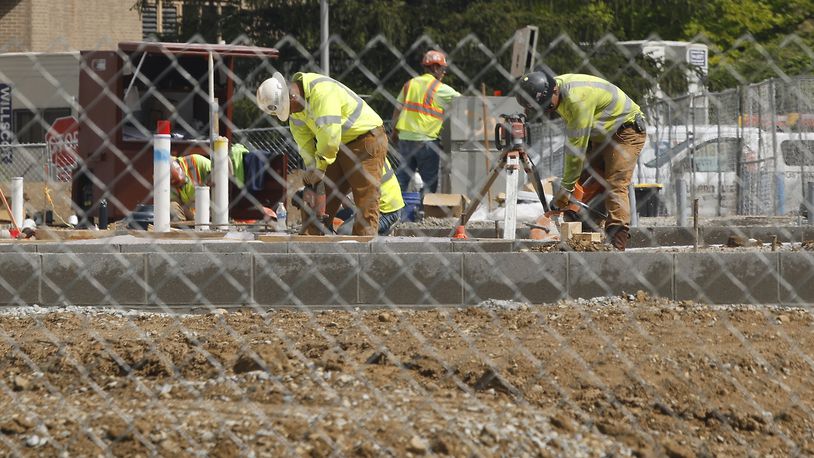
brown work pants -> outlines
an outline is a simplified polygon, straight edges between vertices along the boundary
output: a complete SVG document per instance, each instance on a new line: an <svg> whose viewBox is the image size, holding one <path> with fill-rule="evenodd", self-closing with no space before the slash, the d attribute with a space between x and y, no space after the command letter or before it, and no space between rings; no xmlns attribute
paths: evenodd
<svg viewBox="0 0 814 458"><path fill-rule="evenodd" d="M378 127L348 143L341 145L335 162L328 167L325 174L326 202L326 212L329 217L328 222L333 221L346 195L352 191L356 212L352 233L356 236L375 236L378 232L380 212L379 208L381 179L387 148L387 140L383 127ZM315 228L307 228L305 234L316 234Z"/></svg>
<svg viewBox="0 0 814 458"><path fill-rule="evenodd" d="M646 140L646 134L637 132L633 127L620 128L609 140L602 143L592 143L587 159L588 165L581 178L583 182L588 176L592 176L602 184L606 190L605 205L608 216L605 223L605 227L619 225L629 228L631 213L629 198L629 187L637 160Z"/></svg>

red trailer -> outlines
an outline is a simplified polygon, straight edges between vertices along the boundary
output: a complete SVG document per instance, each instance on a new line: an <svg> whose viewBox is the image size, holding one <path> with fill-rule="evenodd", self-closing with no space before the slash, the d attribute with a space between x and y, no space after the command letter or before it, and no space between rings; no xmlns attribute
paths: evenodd
<svg viewBox="0 0 814 458"><path fill-rule="evenodd" d="M158 119L169 119L173 125L172 154L178 156L196 153L209 155L211 95L218 101L217 134L232 139L233 96L239 84L234 73L237 58L255 59L258 67L266 66L268 75L273 71L267 61L279 57L277 49L248 46L147 42L121 42L116 51L81 51L79 95L79 162L73 176L72 198L80 219L96 217L100 199L106 199L111 220L123 218L139 204L152 204L153 158L152 138ZM270 167L280 176L275 180L269 180L263 195L247 199L234 190L230 190L232 213L238 212L241 218L262 215L257 203L272 205L285 195L286 158L283 154ZM210 94L210 55L213 56L212 87L214 94Z"/></svg>

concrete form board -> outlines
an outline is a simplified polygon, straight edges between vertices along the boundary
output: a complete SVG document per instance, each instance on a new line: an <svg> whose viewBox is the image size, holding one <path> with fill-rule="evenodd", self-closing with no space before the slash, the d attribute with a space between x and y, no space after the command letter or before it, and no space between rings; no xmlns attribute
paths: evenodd
<svg viewBox="0 0 814 458"><path fill-rule="evenodd" d="M404 254L377 254L361 255L360 259L361 267L359 281L359 301L365 304L432 305L459 304L463 302L462 266L463 254L457 253L408 253Z"/></svg>
<svg viewBox="0 0 814 458"><path fill-rule="evenodd" d="M453 243L448 239L412 238L403 238L399 237L388 240L380 239L375 241L370 244L370 253L447 253L453 251Z"/></svg>
<svg viewBox="0 0 814 458"><path fill-rule="evenodd" d="M457 241L451 242L452 248L455 252L468 253L488 253L509 252L513 251L514 243L513 241L491 240L479 240L475 241Z"/></svg>
<svg viewBox="0 0 814 458"><path fill-rule="evenodd" d="M810 252L800 252L796 253L780 253L781 276L779 288L780 288L780 302L792 304L810 304L814 303L814 253Z"/></svg>
<svg viewBox="0 0 814 458"><path fill-rule="evenodd" d="M288 253L288 243L270 243L255 241L243 241L239 242L230 242L208 243L203 245L204 252L221 253Z"/></svg>
<svg viewBox="0 0 814 458"><path fill-rule="evenodd" d="M733 303L777 303L779 298L778 284L779 276L779 257L777 253L680 253L675 255L675 300L693 300L704 303L726 304Z"/></svg>
<svg viewBox="0 0 814 458"><path fill-rule="evenodd" d="M203 247L203 243L199 242L185 243L143 243L121 244L121 252L126 253L156 253L160 254L165 253L199 253L204 251Z"/></svg>
<svg viewBox="0 0 814 458"><path fill-rule="evenodd" d="M529 252L525 253L468 253L464 255L464 303L472 305L488 299L512 300L529 303L542 303L553 302L564 298L567 290L566 268L568 255L564 253L550 253Z"/></svg>
<svg viewBox="0 0 814 458"><path fill-rule="evenodd" d="M0 303L12 305L34 304L39 302L39 291L41 260L41 255L30 253L0 253Z"/></svg>
<svg viewBox="0 0 814 458"><path fill-rule="evenodd" d="M253 286L254 302L260 305L290 305L297 306L320 305L340 305L357 304L358 290L359 255L351 254L256 254L254 258L254 282Z"/></svg>
<svg viewBox="0 0 814 458"><path fill-rule="evenodd" d="M16 242L12 242L8 243L0 243L0 253L22 253L37 252L37 244L33 243L25 242L20 243Z"/></svg>
<svg viewBox="0 0 814 458"><path fill-rule="evenodd" d="M38 253L59 254L72 254L119 253L121 248L118 244L104 243L74 243L52 242L48 243L38 244L37 249Z"/></svg>
<svg viewBox="0 0 814 458"><path fill-rule="evenodd" d="M344 242L288 242L288 252L293 254L328 253L347 254L370 253L370 243L364 242L346 241Z"/></svg>
<svg viewBox="0 0 814 458"><path fill-rule="evenodd" d="M673 255L668 253L614 253L610 252L582 253L569 252L569 279L568 290L570 298L583 298L636 293L639 289L653 296L673 298Z"/></svg>
<svg viewBox="0 0 814 458"><path fill-rule="evenodd" d="M113 254L90 253L82 255L58 254L42 254L41 299L44 304L113 305L146 304L145 259L143 255L135 254Z"/></svg>
<svg viewBox="0 0 814 458"><path fill-rule="evenodd" d="M220 253L147 253L148 279L150 287L148 294L148 303L179 304L225 305L251 304L251 283L252 255L247 253L224 254Z"/></svg>

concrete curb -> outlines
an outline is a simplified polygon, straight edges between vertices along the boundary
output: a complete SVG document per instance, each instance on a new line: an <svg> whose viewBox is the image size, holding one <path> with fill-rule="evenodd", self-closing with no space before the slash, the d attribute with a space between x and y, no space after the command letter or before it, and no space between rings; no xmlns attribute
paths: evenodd
<svg viewBox="0 0 814 458"><path fill-rule="evenodd" d="M427 247L422 253L366 252L355 249L332 253L301 251L293 253L255 252L224 253L211 251L157 252L0 253L0 305L38 305L175 306L223 306L252 305L282 307L402 305L406 306L473 305L488 299L544 303L566 298L586 298L644 291L653 296L710 303L805 304L814 302L814 252L663 253L563 252L465 252L435 251Z"/></svg>

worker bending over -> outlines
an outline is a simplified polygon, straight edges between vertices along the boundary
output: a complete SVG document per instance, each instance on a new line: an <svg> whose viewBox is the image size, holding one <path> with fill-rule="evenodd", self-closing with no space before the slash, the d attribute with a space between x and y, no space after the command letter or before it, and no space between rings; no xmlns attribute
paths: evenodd
<svg viewBox="0 0 814 458"><path fill-rule="evenodd" d="M324 75L313 73L296 73L288 84L277 71L273 77L264 81L257 90L257 104L263 111L283 121L290 119L290 129L305 163L306 169L303 180L306 184L314 185L324 180L326 187L326 211L331 222L335 217L344 196L352 191L357 213L353 228L353 236L374 236L378 231L380 214L379 207L381 181L387 147L387 142L382 120L358 95L338 81ZM309 227L304 232L308 234L320 234L318 227Z"/></svg>
<svg viewBox="0 0 814 458"><path fill-rule="evenodd" d="M194 220L195 214L195 186L209 186L212 167L211 160L204 156L197 154L193 154L174 158L171 162L170 174L171 194L171 217L172 221Z"/></svg>
<svg viewBox="0 0 814 458"><path fill-rule="evenodd" d="M426 192L433 193L437 191L440 160L442 153L439 137L443 122L446 108L453 99L461 94L449 86L441 82L448 69L446 56L438 51L432 50L423 55L422 64L425 71L422 75L411 79L405 83L398 97L398 104L393 113L394 127L391 136L391 141L398 146L401 162L397 175L402 192L406 192L416 170L419 172Z"/></svg>
<svg viewBox="0 0 814 458"><path fill-rule="evenodd" d="M572 198L571 194L578 180L583 182L591 176L602 184L606 192L605 205L608 215L605 221L606 241L619 250L624 250L628 239L631 213L628 191L635 165L646 140L646 128L643 114L639 106L618 87L598 77L580 74L565 74L556 76L548 70L532 72L522 77L516 99L528 110L540 110L550 118L560 117L564 120L566 136L563 175L551 205L553 211L566 209Z"/></svg>

